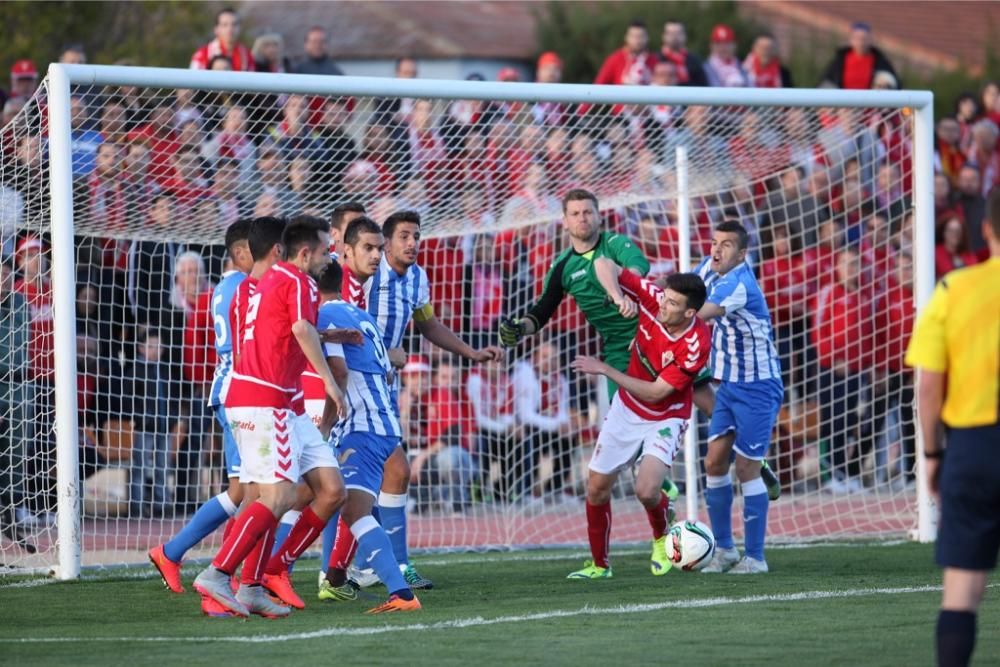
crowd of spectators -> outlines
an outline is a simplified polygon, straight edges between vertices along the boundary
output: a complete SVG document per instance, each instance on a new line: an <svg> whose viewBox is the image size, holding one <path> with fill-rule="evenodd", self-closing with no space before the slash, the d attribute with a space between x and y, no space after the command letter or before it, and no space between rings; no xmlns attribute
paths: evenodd
<svg viewBox="0 0 1000 667"><path fill-rule="evenodd" d="M417 210L445 231L424 242L421 252L439 319L478 345L492 337L500 315L522 311L535 297L554 254L561 248L559 197L572 187L588 188L609 203L602 212L607 228L629 234L647 254L658 276L678 269L678 246L673 175L673 148L682 144L709 169L694 175L717 183L692 197L692 257L707 254L712 225L729 218L742 222L753 240L752 259L769 301L788 391L788 413L818 409L831 493L861 492L865 456L876 453L876 482L913 480L912 376L901 363L912 320L911 147L908 116L900 109L785 109L529 104L327 97L143 90L125 86L114 89L74 88L71 103L74 205L78 228L77 299L82 474L109 462L109 434L128 431L131 511L149 515L195 507L203 470L217 460L219 449L204 404L215 361L209 304L212 286L224 269L223 250L211 241L240 216L326 214L339 202L363 202L376 220L402 208ZM595 352L599 342L568 300L547 328L548 336L520 352L516 363L469 370L421 349L403 372L403 418L414 453L414 489L434 487L431 500L462 511L479 493L507 501L575 496L573 467L594 426L593 387L563 371L576 352ZM54 508L51 286L47 242L39 216L48 207L44 104L34 64L16 61L3 107L0 201L2 242L0 395L0 507L22 507L27 520ZM937 123L935 162L936 273L982 260L985 250L980 228L987 193L1000 181L1000 86L990 82ZM650 50L647 26L635 21L625 28L623 46L607 57L595 82L609 85L786 87L793 85L771 34L759 34L741 59L731 27L715 26L707 59L688 51L684 24L668 21L659 51ZM191 68L340 75L321 26L308 30L301 59L289 60L281 34L262 34L249 49L241 41L238 14L228 9L218 14L214 39L192 55ZM824 73L822 87L897 89L900 80L886 56L873 45L870 27L859 22ZM788 481L808 438L791 417L781 420L776 465ZM537 82L560 83L563 61L551 51L537 59ZM418 61L403 57L396 62L397 77L418 77ZM59 55L62 62L86 62L82 47L69 46ZM901 442L891 463L880 444ZM518 80L516 70L502 70L499 81Z"/></svg>

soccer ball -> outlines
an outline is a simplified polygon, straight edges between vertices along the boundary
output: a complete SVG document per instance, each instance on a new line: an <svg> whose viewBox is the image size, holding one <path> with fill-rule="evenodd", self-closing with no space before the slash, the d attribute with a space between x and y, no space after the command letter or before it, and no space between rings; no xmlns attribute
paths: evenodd
<svg viewBox="0 0 1000 667"><path fill-rule="evenodd" d="M673 565L685 571L695 571L701 569L712 559L715 548L715 540L711 530L707 525L699 521L682 521L673 525L668 532L666 543L666 553Z"/></svg>

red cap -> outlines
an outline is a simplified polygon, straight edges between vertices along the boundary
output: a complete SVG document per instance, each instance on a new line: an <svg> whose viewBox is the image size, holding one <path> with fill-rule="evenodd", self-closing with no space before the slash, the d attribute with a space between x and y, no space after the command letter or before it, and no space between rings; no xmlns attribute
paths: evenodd
<svg viewBox="0 0 1000 667"><path fill-rule="evenodd" d="M537 63L537 68L540 68L554 65L562 69L563 63L558 54L552 51L541 54Z"/></svg>
<svg viewBox="0 0 1000 667"><path fill-rule="evenodd" d="M24 252L32 250L36 250L40 252L44 250L44 243L36 236L27 236L22 238L17 245L15 254L19 255Z"/></svg>
<svg viewBox="0 0 1000 667"><path fill-rule="evenodd" d="M27 59L23 59L15 62L11 68L11 77L15 79L26 78L38 78L38 72L33 62Z"/></svg>
<svg viewBox="0 0 1000 667"><path fill-rule="evenodd" d="M520 75L516 69L510 67L506 67L501 69L496 80L503 82L515 82L520 81Z"/></svg>
<svg viewBox="0 0 1000 667"><path fill-rule="evenodd" d="M735 34L732 28L723 24L718 24L713 29L711 35L711 43L725 43L736 42Z"/></svg>
<svg viewBox="0 0 1000 667"><path fill-rule="evenodd" d="M403 373L428 372L432 370L430 363L426 356L422 355L412 355L409 356L406 364L402 370Z"/></svg>

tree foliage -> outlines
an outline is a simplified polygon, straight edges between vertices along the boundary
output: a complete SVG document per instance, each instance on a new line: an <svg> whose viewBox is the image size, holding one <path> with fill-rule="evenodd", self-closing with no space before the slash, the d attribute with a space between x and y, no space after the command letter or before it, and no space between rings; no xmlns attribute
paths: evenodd
<svg viewBox="0 0 1000 667"><path fill-rule="evenodd" d="M211 37L215 14L222 5L218 2L175 2L161 1L139 2L14 2L0 2L0 24L5 25L6 39L0 42L0 62L8 64L22 58L31 58L43 74L48 63L56 61L63 47L69 44L83 44L89 62L107 64L123 60L142 65L186 67L193 51Z"/></svg>

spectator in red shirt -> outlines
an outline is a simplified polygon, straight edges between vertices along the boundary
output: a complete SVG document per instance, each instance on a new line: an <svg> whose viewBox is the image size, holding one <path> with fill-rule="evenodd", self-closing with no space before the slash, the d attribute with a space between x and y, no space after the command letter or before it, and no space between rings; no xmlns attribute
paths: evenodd
<svg viewBox="0 0 1000 667"><path fill-rule="evenodd" d="M537 102L532 105L531 110L532 117L535 123L547 127L561 126L566 122L569 116L569 110L566 104L555 102ZM561 83L562 79L563 62L557 53L549 51L540 55L536 67L536 82L552 84Z"/></svg>
<svg viewBox="0 0 1000 667"><path fill-rule="evenodd" d="M804 252L810 289L810 293L814 294L836 279L835 270L837 257L844 245L844 235L842 225L831 217L821 224L818 231L818 241L815 246L807 248Z"/></svg>
<svg viewBox="0 0 1000 667"><path fill-rule="evenodd" d="M902 438L902 449L899 469L903 476L900 481L904 486L913 482L915 475L914 457L915 445L915 434L913 412L913 371L903 363L914 323L915 313L913 293L913 259L908 253L900 252L895 255L895 267L889 288L877 303L875 311L875 335L878 342L875 352L875 375L872 390L872 420L867 442L863 440L865 451L872 451L883 433L884 420L892 410L899 409L899 422ZM892 470L880 469L876 477L882 482L892 481Z"/></svg>
<svg viewBox="0 0 1000 667"><path fill-rule="evenodd" d="M974 94L970 92L965 92L960 94L956 102L954 117L959 124L960 132L959 145L962 151L967 151L971 143L971 129L974 124L980 117L980 109L979 102Z"/></svg>
<svg viewBox="0 0 1000 667"><path fill-rule="evenodd" d="M884 71L893 75L898 83L899 79L894 68L882 51L872 45L871 28L867 23L857 22L851 25L849 45L838 49L833 59L826 69L822 78L821 86L848 89L871 89L876 71Z"/></svg>
<svg viewBox="0 0 1000 667"><path fill-rule="evenodd" d="M183 357L185 379L201 390L211 384L216 362L214 344L214 326L211 314L212 286L205 276L204 261L198 253L188 251L179 255L175 261L173 287L171 294L171 306L184 313Z"/></svg>
<svg viewBox="0 0 1000 667"><path fill-rule="evenodd" d="M781 64L778 56L774 36L768 33L762 33L755 38L751 51L743 62L743 69L746 75L749 86L767 88L787 88L794 87L789 70Z"/></svg>
<svg viewBox="0 0 1000 667"><path fill-rule="evenodd" d="M817 352L820 371L818 379L822 421L822 436L830 445L832 473L826 487L828 491L837 494L860 492L863 488L859 477L860 461L850 446L850 439L858 434L858 405L867 382L866 376L873 366L873 349L874 333L872 304L866 289L860 283L860 258L857 249L849 247L842 250L837 259L837 281L821 289L814 302L811 340Z"/></svg>
<svg viewBox="0 0 1000 667"><path fill-rule="evenodd" d="M600 69L594 82L596 84L626 85L648 85L656 62L656 57L648 51L648 33L644 22L634 19L629 25L625 34L624 46L611 54L606 58Z"/></svg>
<svg viewBox="0 0 1000 667"><path fill-rule="evenodd" d="M190 64L190 69L208 69L210 61L217 55L222 55L227 57L231 60L234 71L255 71L255 62L249 49L238 41L240 33L240 20L235 10L231 8L225 8L217 13L214 30L215 39L204 45L194 52Z"/></svg>
<svg viewBox="0 0 1000 667"><path fill-rule="evenodd" d="M476 468L470 453L470 411L463 392L460 369L446 358L438 361L427 403L427 436L428 448L414 459L412 466L417 470L420 456L426 454L431 457L429 471L437 486L434 495L444 511L463 512L469 508L471 484Z"/></svg>
<svg viewBox="0 0 1000 667"><path fill-rule="evenodd" d="M951 216L938 228L935 251L935 275L938 280L951 271L978 263L978 258L969 248L965 223L957 216Z"/></svg>
<svg viewBox="0 0 1000 667"><path fill-rule="evenodd" d="M469 343L478 348L491 344L496 339L496 325L503 311L505 278L498 255L494 236L490 234L479 234L474 243L474 261L465 266L466 279L462 282L467 290L468 320L471 339Z"/></svg>
<svg viewBox="0 0 1000 667"><path fill-rule="evenodd" d="M13 290L24 296L29 308L31 319L31 334L28 347L28 353L30 368L28 379L47 386L51 382L53 374L53 331L52 290L46 247L37 236L26 236L18 243L15 256L21 278L15 282Z"/></svg>
<svg viewBox="0 0 1000 667"><path fill-rule="evenodd" d="M667 20L664 25L662 35L662 47L660 55L664 60L671 62L676 66L676 70L678 85L691 86L709 86L701 59L686 49L686 30L684 24L675 20Z"/></svg>
<svg viewBox="0 0 1000 667"><path fill-rule="evenodd" d="M801 394L801 383L812 375L807 367L806 351L808 347L808 302L809 294L806 262L800 250L800 237L790 234L787 224L772 224L761 231L762 261L758 269L759 284L766 298L774 329L774 336L780 357L784 386L788 389L796 386Z"/></svg>

